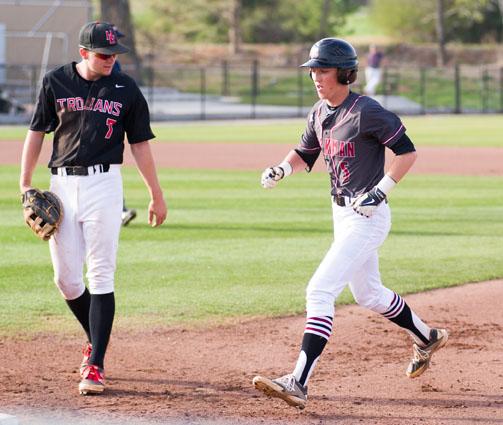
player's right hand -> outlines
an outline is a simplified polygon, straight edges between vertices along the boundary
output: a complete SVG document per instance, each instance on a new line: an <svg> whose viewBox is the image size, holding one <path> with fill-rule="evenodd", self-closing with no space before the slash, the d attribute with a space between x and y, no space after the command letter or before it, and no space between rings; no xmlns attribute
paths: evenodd
<svg viewBox="0 0 503 425"><path fill-rule="evenodd" d="M274 188L277 184L277 182L284 178L284 171L282 167L276 166L274 167L270 167L264 170L261 177L261 185L266 189L270 189Z"/></svg>
<svg viewBox="0 0 503 425"><path fill-rule="evenodd" d="M365 193L354 199L351 205L354 211L359 214L368 218L370 218L381 202L385 200L387 196L377 187L373 187L370 191Z"/></svg>
<svg viewBox="0 0 503 425"><path fill-rule="evenodd" d="M162 224L165 220L167 216L167 208L166 203L163 197L159 197L161 198L152 199L149 204L148 211L148 222L151 227L156 227Z"/></svg>

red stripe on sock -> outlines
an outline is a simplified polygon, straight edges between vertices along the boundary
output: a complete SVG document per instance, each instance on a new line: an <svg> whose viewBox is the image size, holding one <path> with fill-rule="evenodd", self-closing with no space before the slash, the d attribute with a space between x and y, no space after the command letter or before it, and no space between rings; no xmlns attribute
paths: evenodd
<svg viewBox="0 0 503 425"><path fill-rule="evenodd" d="M316 317L309 317L311 318L307 318L307 320L314 320L322 322L329 324L331 325L329 326L332 326L332 322L324 318Z"/></svg>
<svg viewBox="0 0 503 425"><path fill-rule="evenodd" d="M310 330L315 331L322 334L326 336L327 340L329 339L330 335L329 333L324 330L318 328L306 327L305 330L306 331Z"/></svg>

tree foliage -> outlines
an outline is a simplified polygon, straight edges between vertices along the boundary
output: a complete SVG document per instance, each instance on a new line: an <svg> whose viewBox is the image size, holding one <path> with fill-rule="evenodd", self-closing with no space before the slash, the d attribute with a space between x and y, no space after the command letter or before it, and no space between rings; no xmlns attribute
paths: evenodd
<svg viewBox="0 0 503 425"><path fill-rule="evenodd" d="M345 16L356 8L353 2L342 0L312 0L305 2L294 0L253 0L244 2L244 9L248 12L243 14L243 37L245 41L262 43L269 42L315 42L319 37L340 35L340 28L345 24ZM327 15L323 14L325 10L329 11Z"/></svg>
<svg viewBox="0 0 503 425"><path fill-rule="evenodd" d="M145 0L142 12L135 16L135 22L142 32L150 34L152 38L156 35L168 35L171 41L208 41L221 42L225 40L227 28L224 28L225 22L224 18L222 14L227 4L231 4L229 0L184 0L183 2L171 0Z"/></svg>
<svg viewBox="0 0 503 425"><path fill-rule="evenodd" d="M419 2L415 0L372 0L371 5L371 15L375 22L382 30L391 35L406 41L414 41L427 42L436 40L436 14L437 0L424 0ZM502 20L497 0L445 0L445 37L447 41L468 42L475 43L483 41L502 41Z"/></svg>
<svg viewBox="0 0 503 425"><path fill-rule="evenodd" d="M346 14L358 8L358 3L350 0L312 0L308 1L288 0L183 0L144 0L142 12L134 17L141 33L153 33L160 32L168 35L171 41L216 42L228 42L232 35L229 31L233 25L238 30L243 41L249 43L282 42L313 42L320 36L340 34L339 28L344 24ZM232 16L238 5L240 19L238 29Z"/></svg>
<svg viewBox="0 0 503 425"><path fill-rule="evenodd" d="M131 0L135 11L133 18L137 30L153 51L167 42L172 43L192 42L229 43L234 52L238 52L240 43L310 43L327 36L345 36L342 31L347 15L365 4L370 4L371 20L383 31L405 42L438 42L438 0L311 0L307 1L291 0L183 0ZM503 37L503 0L443 0L443 35L446 42L462 42L501 41Z"/></svg>

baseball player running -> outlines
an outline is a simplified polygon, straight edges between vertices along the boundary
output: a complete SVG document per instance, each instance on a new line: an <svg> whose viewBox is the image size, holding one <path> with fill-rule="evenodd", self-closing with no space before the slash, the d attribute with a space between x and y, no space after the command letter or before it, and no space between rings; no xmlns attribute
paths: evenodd
<svg viewBox="0 0 503 425"><path fill-rule="evenodd" d="M134 80L123 73L112 71L117 54L128 52L127 48L118 43L112 24L91 22L82 27L79 36L81 61L70 63L45 74L24 147L21 164L20 189L23 194L31 188L32 177L40 152L45 133L54 131L53 152L48 166L51 173L50 190L60 197L63 205L63 219L60 229L49 241L55 282L71 310L84 329L88 342L85 346L79 388L81 394L104 392L104 358L112 328L115 308L114 289L114 277L123 203L123 195L120 165L123 161L124 139L125 133L139 170L152 197L148 208L149 222L153 227L162 224L167 215L167 208L157 176L148 140L154 137L150 127L149 113L146 101ZM88 290L83 281L84 262L87 267Z"/></svg>
<svg viewBox="0 0 503 425"><path fill-rule="evenodd" d="M413 357L405 373L411 378L418 377L428 368L432 354L446 344L448 337L447 330L430 327L420 319L400 296L382 284L378 264L378 249L387 237L391 225L390 212L387 198L394 186L403 178L415 161L416 155L414 145L405 133L405 129L399 118L372 99L350 91L349 86L357 77L357 54L353 47L343 39L325 38L314 44L310 52L310 59L301 66L308 68L320 100L314 105L309 114L306 128L296 149L290 151L280 164L266 169L262 174L261 183L264 188L273 189L281 179L304 169L310 171L319 155L323 155L330 176L334 229L334 241L309 283L306 292L306 310L307 316L300 353L292 373L276 379L258 376L253 379L254 386L268 395L281 398L290 405L303 409L307 401L307 384L316 364L332 332L335 301L348 283L357 303L382 315L407 331L413 339ZM389 170L384 174L385 146L396 154Z"/></svg>

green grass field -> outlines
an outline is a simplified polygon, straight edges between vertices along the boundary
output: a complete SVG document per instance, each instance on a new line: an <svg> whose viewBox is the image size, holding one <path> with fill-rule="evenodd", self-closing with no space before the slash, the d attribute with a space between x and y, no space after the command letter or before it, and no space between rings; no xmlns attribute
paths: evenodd
<svg viewBox="0 0 503 425"><path fill-rule="evenodd" d="M153 128L158 140L164 142L195 142L256 143L281 143L290 144L297 143L305 125L305 119L283 121L236 122L182 123L170 123L154 124ZM418 146L494 147L503 147L503 120L501 115L433 115L431 116L404 116L403 120L409 135ZM1 128L0 135L0 140L23 140L26 132L26 127L20 126L6 126Z"/></svg>
<svg viewBox="0 0 503 425"><path fill-rule="evenodd" d="M159 229L150 229L145 222L147 192L134 168L125 167L123 173L128 206L139 209L139 218L122 231L116 280L117 310L117 326L126 329L178 324L203 325L237 317L300 314L304 311L304 287L331 243L331 219L327 177L322 173L295 175L273 191L264 191L258 184L258 173L245 172L160 170L160 177L169 202L170 212L168 221ZM394 228L381 250L381 269L384 283L403 294L470 282L503 277L503 243L503 200L501 196L502 177L480 177L418 176L410 175L395 190L391 199ZM47 244L34 237L22 221L17 185L18 166L1 166L0 171L0 201L3 219L0 235L2 254L0 258L0 334L17 335L42 331L75 332L78 328L52 281L52 271ZM37 186L48 187L48 177L43 167L38 168L34 181ZM340 299L341 303L351 302L351 296L346 291Z"/></svg>

